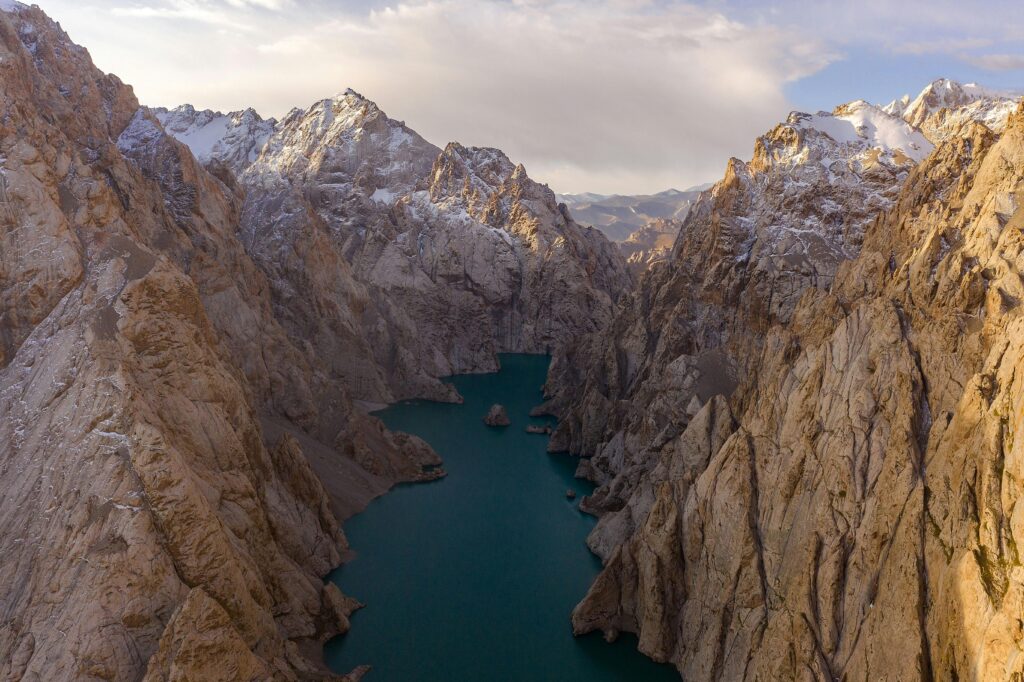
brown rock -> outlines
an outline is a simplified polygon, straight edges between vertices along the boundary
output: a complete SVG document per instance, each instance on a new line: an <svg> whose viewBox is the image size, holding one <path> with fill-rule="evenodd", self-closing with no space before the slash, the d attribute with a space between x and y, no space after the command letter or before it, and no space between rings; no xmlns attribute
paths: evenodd
<svg viewBox="0 0 1024 682"><path fill-rule="evenodd" d="M493 427L502 427L510 425L511 423L504 406L500 404L493 404L489 410L487 415L483 418L484 423Z"/></svg>

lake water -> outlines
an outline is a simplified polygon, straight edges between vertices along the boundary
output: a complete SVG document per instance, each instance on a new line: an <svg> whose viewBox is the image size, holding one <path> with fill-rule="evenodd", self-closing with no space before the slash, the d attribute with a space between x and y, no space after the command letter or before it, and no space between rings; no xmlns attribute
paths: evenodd
<svg viewBox="0 0 1024 682"><path fill-rule="evenodd" d="M460 405L413 401L397 404L377 413L391 429L417 434L431 444L443 458L449 476L436 482L401 486L370 504L367 510L346 522L345 530L356 557L329 576L343 591L368 605L353 615L351 633L328 642L324 653L330 667L341 674L365 663L373 667L366 682L459 681L679 681L675 668L654 663L636 651L636 638L625 635L610 646L597 634L574 639L569 619L572 608L582 598L601 565L584 543L596 519L577 511L578 498L591 491L591 485L573 478L576 458L545 453L547 437L524 432L527 423L552 423L527 414L540 400L548 362L545 356L501 355L502 370L496 374L459 376L451 379L466 401ZM481 421L491 404L505 404L513 425L502 429L486 427ZM576 501L565 498L569 487L578 492Z"/></svg>

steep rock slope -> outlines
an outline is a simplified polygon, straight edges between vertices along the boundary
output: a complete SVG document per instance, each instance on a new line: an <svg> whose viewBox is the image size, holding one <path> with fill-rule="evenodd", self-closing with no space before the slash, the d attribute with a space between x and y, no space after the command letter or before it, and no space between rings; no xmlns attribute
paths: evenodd
<svg viewBox="0 0 1024 682"><path fill-rule="evenodd" d="M746 342L727 327L725 349L742 369L730 398L697 396L677 425L643 424L665 403L657 391L635 391L612 408L633 419L634 433L618 433L601 449L589 472L608 481L589 504L604 515L590 540L606 567L572 617L576 630L637 631L644 652L677 665L685 679L1012 679L1022 673L1020 627L1010 614L1020 609L1022 575L1016 549L1019 439L1014 436L1024 422L1019 381L1022 219L1016 198L1024 178L1024 113L1019 110L993 130L970 120L911 170L879 217L867 221L857 257L837 264L829 289L805 285L790 312L745 325ZM680 311L678 298L694 291L662 271L637 292L650 330ZM686 223L668 270L687 268ZM646 436L643 455L600 458L614 444L623 453ZM651 373L673 369L664 357ZM689 337L697 343L691 307Z"/></svg>
<svg viewBox="0 0 1024 682"><path fill-rule="evenodd" d="M683 223L677 220L656 219L648 223L628 236L624 241L619 242L619 247L626 259L630 270L637 279L654 265L667 259L670 254L676 238Z"/></svg>
<svg viewBox="0 0 1024 682"><path fill-rule="evenodd" d="M891 204L913 164L931 149L931 144L907 123L865 102L852 102L828 114L796 114L757 140L752 161L730 160L725 178L704 194L691 209L667 261L654 268L622 307L606 333L590 337L556 357L549 382L550 410L564 417L550 444L553 449L593 455L583 472L613 488L629 489L639 471L653 465L659 448L678 433L714 393L729 394L758 352L763 333L774 322L788 321L805 288L830 286L840 263L856 254L867 226ZM622 505L623 499L606 487L588 502L593 508Z"/></svg>
<svg viewBox="0 0 1024 682"><path fill-rule="evenodd" d="M617 299L631 284L621 254L595 230L578 226L556 203L552 191L532 180L498 150L450 145L441 151L403 124L387 117L373 102L350 90L302 110L293 110L277 126L255 160L239 176L246 195L241 236L250 254L268 274L276 307L290 329L302 329L361 399L378 400L415 396L455 399L450 389L435 378L459 372L495 370L497 352L548 352L606 324ZM180 122L193 138L207 139L203 115ZM216 162L239 157L226 139L214 145ZM346 300L348 313L324 317L322 309ZM175 110L187 119L188 109ZM332 281L340 270L342 282Z"/></svg>
<svg viewBox="0 0 1024 682"><path fill-rule="evenodd" d="M231 187L212 176L148 114L141 112L129 87L95 70L88 55L39 10L10 2L0 14L0 74L4 116L0 125L0 189L0 487L0 670L5 679L318 679L331 677L303 652L346 626L349 604L320 578L338 562L345 542L335 519L397 481L421 476L422 464L437 461L421 443L387 434L379 423L355 411L344 387L325 384L316 357L291 338L273 316L267 279L234 237L242 203ZM301 442L333 445L331 458L320 458L326 480L340 484L334 501L311 469Z"/></svg>

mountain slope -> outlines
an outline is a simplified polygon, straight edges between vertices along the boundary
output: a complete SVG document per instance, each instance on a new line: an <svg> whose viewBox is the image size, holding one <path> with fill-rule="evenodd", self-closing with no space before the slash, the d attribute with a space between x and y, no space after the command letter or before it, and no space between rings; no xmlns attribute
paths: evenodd
<svg viewBox="0 0 1024 682"><path fill-rule="evenodd" d="M556 207L552 193L495 150L433 147L354 92L320 102L279 122L262 120L251 110L230 114L141 108L129 86L95 69L88 54L38 9L8 2L0 14L0 88L5 114L0 126L0 482L0 673L6 679L336 679L319 662L323 640L348 628L354 603L322 580L347 547L338 523L399 482L442 477L438 456L418 438L389 432L357 403L412 395L458 399L437 377L456 371L494 368L499 350L546 350L602 324L630 280L621 256L597 231L581 228Z"/></svg>
<svg viewBox="0 0 1024 682"><path fill-rule="evenodd" d="M955 108L942 115L966 121L917 164L905 148L845 147L829 133L826 141L802 125L815 117L797 116L759 141L751 164L732 162L725 178L690 212L668 262L656 266L619 313L605 338L591 337L559 359L547 386L565 418L551 446L593 455L579 469L603 485L584 504L602 517L589 541L606 566L572 617L576 631L638 632L642 651L677 665L685 679L1011 679L1020 672L1019 639L1008 616L1019 604L1012 502L1018 492L1015 431L1024 422L1014 367L1018 362L1021 231L1016 195L1023 178L1024 112L999 121L1000 135ZM767 267L793 231L802 243L826 246L803 251L818 270L827 263L827 279ZM808 182L837 151L858 172L831 177L825 186ZM851 201L844 230L836 230L818 206ZM854 103L836 110L837 119L864 105ZM881 175L869 165L878 153Z"/></svg>
<svg viewBox="0 0 1024 682"><path fill-rule="evenodd" d="M333 677L302 653L347 626L345 599L321 577L338 563L345 543L336 522L397 481L422 477L422 465L438 461L420 442L386 433L379 422L355 410L345 386L322 384L318 359L288 334L273 316L268 283L235 236L242 205L232 188L208 173L138 105L129 87L95 70L88 55L38 9L15 4L0 14L0 75L5 115L0 138L4 211L0 245L0 482L5 492L0 509L0 605L0 670L10 679L196 679L227 678L324 679ZM317 458L309 433L328 434L329 458ZM331 491L314 474L306 456L316 463Z"/></svg>
<svg viewBox="0 0 1024 682"><path fill-rule="evenodd" d="M460 372L491 371L497 367L497 352L549 352L583 333L597 330L609 319L614 301L632 285L622 257L596 230L581 227L559 208L550 189L531 180L521 165L512 164L500 151L452 144L440 151L402 123L390 119L371 101L350 90L303 110L294 110L279 123L252 163L245 165L238 177L246 195L241 236L250 254L269 275L279 316L312 340L358 397L376 401L416 396L455 400L450 388L436 378ZM327 289L326 301L358 299L342 328L327 327L319 310L330 303L304 295ZM205 130L206 115L196 114L179 125L184 131ZM240 157L226 137L215 144L221 159ZM353 282L335 282L335 271L348 271ZM185 117L192 110L186 107L175 110Z"/></svg>

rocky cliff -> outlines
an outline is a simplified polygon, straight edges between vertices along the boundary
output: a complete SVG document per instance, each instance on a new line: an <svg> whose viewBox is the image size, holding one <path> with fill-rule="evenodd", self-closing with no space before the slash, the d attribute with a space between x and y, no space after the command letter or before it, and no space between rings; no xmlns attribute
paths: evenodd
<svg viewBox="0 0 1024 682"><path fill-rule="evenodd" d="M654 265L667 259L681 227L682 223L677 220L657 219L651 221L631 234L624 240L618 244L635 279L639 279L641 275Z"/></svg>
<svg viewBox="0 0 1024 682"><path fill-rule="evenodd" d="M275 121L248 110L226 114L183 107L171 111L140 106L130 87L94 68L88 54L37 8L11 2L0 5L0 205L0 550L0 675L5 679L334 679L319 663L323 640L346 629L354 603L321 580L347 549L339 523L397 482L444 476L437 455L418 438L389 432L359 404L411 396L459 399L440 376L496 368L498 351L549 352L609 321L615 300L632 284L623 258L597 231L575 224L550 193L497 150L433 146L351 90Z"/></svg>
<svg viewBox="0 0 1024 682"><path fill-rule="evenodd" d="M246 194L240 234L249 253L268 275L275 307L289 327L310 341L332 365L333 374L361 398L378 401L417 396L456 400L453 390L436 377L497 369L497 352L550 352L582 334L598 330L610 320L614 303L632 284L622 256L597 230L577 225L546 186L536 183L498 150L450 144L441 151L402 123L389 118L371 101L350 90L288 114L273 130L251 162L239 165L235 160L253 155L251 143L266 124L236 114L225 116L182 107L162 115L174 125L167 129L215 165L224 164L235 172ZM347 302L326 320L321 311L341 301Z"/></svg>
<svg viewBox="0 0 1024 682"><path fill-rule="evenodd" d="M858 138L894 129L918 148L888 147L889 133L841 164L824 162L807 143L809 116L795 116L758 142L752 163L731 162L726 178L690 213L667 263L656 267L617 316L607 340L592 338L565 353L549 383L553 408L567 415L552 445L590 455L580 469L604 485L584 504L602 517L589 541L606 566L572 617L576 631L637 632L643 652L677 666L685 679L1013 679L1022 674L1019 613L1022 579L1016 547L1019 443L1013 436L1024 422L1019 384L1022 217L1016 197L1024 180L1024 111L989 121L970 112L1006 103L976 100L945 105L931 115L963 123L926 146L893 112L858 127ZM843 131L828 119L811 124L838 143ZM833 112L837 119L865 106L856 102ZM800 252L779 249L791 238L804 244ZM565 398L566 386L582 387L582 398ZM773 185L782 202L756 191ZM822 171L830 174L823 185L812 181Z"/></svg>
<svg viewBox="0 0 1024 682"><path fill-rule="evenodd" d="M12 3L0 15L0 76L4 115L0 127L0 485L0 670L5 679L319 679L331 676L317 665L319 642L346 626L346 601L321 579L338 561L345 542L336 522L397 481L418 478L436 456L417 440L388 434L378 422L353 408L348 386L327 381L325 363L275 317L270 283L235 236L245 203L238 187L206 170L139 105L129 87L95 69L88 55L38 9Z"/></svg>

